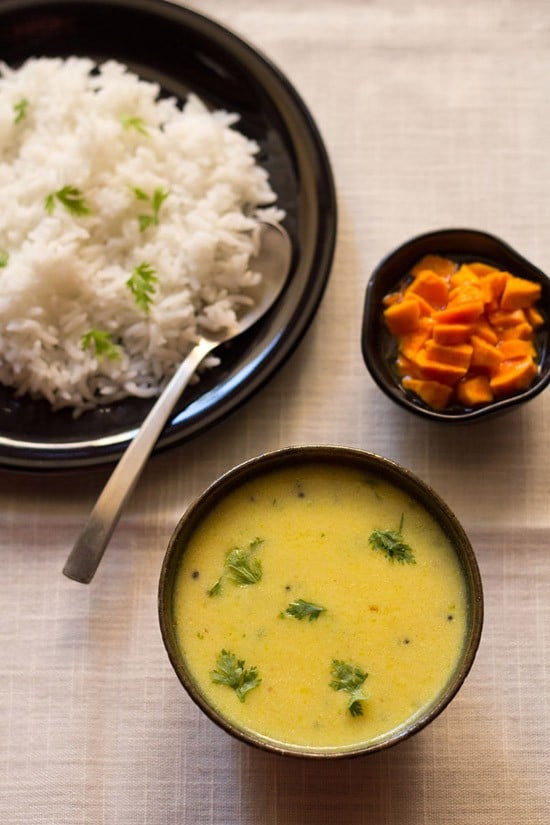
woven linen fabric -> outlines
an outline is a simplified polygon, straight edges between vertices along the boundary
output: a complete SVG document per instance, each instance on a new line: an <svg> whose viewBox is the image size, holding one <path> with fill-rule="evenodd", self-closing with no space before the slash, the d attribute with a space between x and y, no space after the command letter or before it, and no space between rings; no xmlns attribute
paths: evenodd
<svg viewBox="0 0 550 825"><path fill-rule="evenodd" d="M546 825L550 812L550 550L550 393L519 409L488 422L449 428L421 420L392 404L369 377L361 357L360 336L363 293L374 266L393 248L417 233L453 225L477 228L497 234L544 270L550 271L550 6L543 0L371 0L196 1L192 7L229 27L262 51L288 76L312 112L329 152L339 195L338 243L330 281L316 319L292 359L252 400L209 432L151 459L117 528L94 581L86 587L61 576L62 565L108 474L102 470L47 476L0 471L0 821L6 825L488 825ZM201 490L234 464L270 449L305 443L337 443L366 449L399 461L435 488L460 519L476 551L485 589L485 625L477 659L461 691L443 714L422 732L397 747L367 758L326 762L286 759L247 747L216 727L187 697L172 670L161 641L156 606L158 574L169 537L183 511Z"/></svg>

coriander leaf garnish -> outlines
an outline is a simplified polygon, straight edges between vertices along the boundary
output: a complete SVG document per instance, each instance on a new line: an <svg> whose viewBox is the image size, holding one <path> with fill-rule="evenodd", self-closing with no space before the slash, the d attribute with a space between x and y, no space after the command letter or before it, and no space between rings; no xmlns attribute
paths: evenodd
<svg viewBox="0 0 550 825"><path fill-rule="evenodd" d="M260 560L252 556L251 551L240 548L235 548L228 554L225 565L227 571L231 578L238 584L243 585L254 584L261 580L262 576L262 566Z"/></svg>
<svg viewBox="0 0 550 825"><path fill-rule="evenodd" d="M326 611L326 608L306 601L302 599L297 599L289 604L283 615L285 614L294 617L299 620L306 618L311 622L317 620L320 614Z"/></svg>
<svg viewBox="0 0 550 825"><path fill-rule="evenodd" d="M402 514L399 528L395 531L375 529L369 537L369 543L372 548L385 554L389 561L401 563L417 564L412 550L410 546L404 542L402 533L403 519Z"/></svg>
<svg viewBox="0 0 550 825"><path fill-rule="evenodd" d="M348 703L347 708L351 715L355 717L363 715L363 709L362 702L368 698L361 689L363 684L368 677L368 673L364 671L358 666L345 662L342 660L333 659L330 672L333 680L328 684L336 691L344 691L348 693L350 697Z"/></svg>
<svg viewBox="0 0 550 825"><path fill-rule="evenodd" d="M211 588L207 591L209 596L215 596L220 594L221 593L222 583L223 577L220 577Z"/></svg>
<svg viewBox="0 0 550 825"><path fill-rule="evenodd" d="M148 136L149 134L145 126L144 120L140 117L123 114L120 119L123 127L126 131L133 130L143 135Z"/></svg>
<svg viewBox="0 0 550 825"><path fill-rule="evenodd" d="M120 348L113 344L111 334L105 331L95 329L83 334L81 338L81 348L84 350L90 349L93 345L96 355L100 358L105 357L111 360L116 360L121 357Z"/></svg>
<svg viewBox="0 0 550 825"><path fill-rule="evenodd" d="M8 265L9 259L9 253L5 251L0 250L0 268L5 267Z"/></svg>
<svg viewBox="0 0 550 825"><path fill-rule="evenodd" d="M167 198L169 193L165 190L161 188L156 188L153 193L152 202L155 218L158 217L158 212L162 204Z"/></svg>
<svg viewBox="0 0 550 825"><path fill-rule="evenodd" d="M13 123L17 124L20 123L26 116L29 103L29 100L25 98L22 98L13 105L13 110L15 114Z"/></svg>
<svg viewBox="0 0 550 825"><path fill-rule="evenodd" d="M331 666L331 675L334 679L330 683L331 687L338 691L342 690L347 692L352 693L363 684L368 675L358 666L345 662L342 660L333 659Z"/></svg>
<svg viewBox="0 0 550 825"><path fill-rule="evenodd" d="M362 716L363 712L362 702L366 697L361 693L358 698L351 698L348 704L348 709L350 713L353 717Z"/></svg>
<svg viewBox="0 0 550 825"><path fill-rule="evenodd" d="M139 308L148 314L152 301L152 297L155 291L155 285L158 281L156 275L156 271L148 262L143 262L135 267L130 278L126 281L126 285L128 286L134 297L135 301Z"/></svg>
<svg viewBox="0 0 550 825"><path fill-rule="evenodd" d="M140 231L144 231L149 227L153 225L158 225L159 221L159 212L162 205L170 193L160 187L155 189L152 195L148 195L145 191L138 187L132 187L133 192L138 200L149 203L151 207L151 214L142 214L138 215L138 219Z"/></svg>
<svg viewBox="0 0 550 825"><path fill-rule="evenodd" d="M151 215L147 215L143 214L138 216L139 227L141 232L144 232L148 228L155 223L154 217Z"/></svg>
<svg viewBox="0 0 550 825"><path fill-rule="evenodd" d="M214 596L221 594L223 579L227 577L231 579L236 585L249 585L254 584L261 580L262 576L262 565L260 560L253 555L262 543L262 539L256 538L250 542L247 548L236 547L227 552L224 567L224 571L220 577L210 589L207 595Z"/></svg>
<svg viewBox="0 0 550 825"><path fill-rule="evenodd" d="M226 685L234 689L240 701L244 703L247 692L259 686L262 681L258 674L257 666L246 669L244 660L238 660L235 654L223 649L219 655L216 662L216 667L211 673L211 678L214 683Z"/></svg>
<svg viewBox="0 0 550 825"><path fill-rule="evenodd" d="M141 189L138 187L132 187L132 191L133 191L137 199L139 200L148 202L150 199L148 195Z"/></svg>
<svg viewBox="0 0 550 825"><path fill-rule="evenodd" d="M69 185L47 195L44 201L44 208L48 214L52 214L54 210L56 200L70 213L77 216L85 216L91 213L90 208L83 197L81 191L75 187Z"/></svg>

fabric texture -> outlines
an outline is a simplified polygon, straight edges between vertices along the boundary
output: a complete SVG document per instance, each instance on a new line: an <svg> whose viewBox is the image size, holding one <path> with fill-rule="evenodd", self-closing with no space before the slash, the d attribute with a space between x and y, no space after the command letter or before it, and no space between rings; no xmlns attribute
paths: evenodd
<svg viewBox="0 0 550 825"><path fill-rule="evenodd" d="M485 229L503 238L542 269L550 272L550 96L550 6L541 0L524 4L510 0L340 0L277 0L273 2L197 0L193 7L224 24L255 45L289 77L309 107L324 138L334 170L339 200L339 238L330 283L313 325L291 360L251 401L207 433L150 461L120 522L93 583L84 587L61 575L66 556L108 475L102 470L48 477L0 471L0 821L9 825L399 825L544 825L550 812L550 657L550 464L550 393L493 421L449 428L423 421L396 407L378 390L363 364L359 342L364 290L374 267L390 250L417 233L453 225ZM168 539L184 509L205 486L234 464L270 449L305 443L337 443L367 449L402 463L435 488L462 522L477 554L485 589L485 627L476 662L459 695L433 724L404 744L374 756L321 764L277 757L244 746L214 726L187 697L172 670L161 641L156 606L158 574Z"/></svg>

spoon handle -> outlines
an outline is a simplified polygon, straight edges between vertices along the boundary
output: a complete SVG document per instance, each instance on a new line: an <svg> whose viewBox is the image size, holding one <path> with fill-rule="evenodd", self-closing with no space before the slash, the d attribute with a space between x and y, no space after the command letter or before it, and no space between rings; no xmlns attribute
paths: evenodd
<svg viewBox="0 0 550 825"><path fill-rule="evenodd" d="M97 568L124 506L140 476L145 463L176 403L203 358L217 346L217 342L202 338L194 347L181 364L157 400L117 464L101 493L63 568L63 572L67 577L83 583L90 582Z"/></svg>

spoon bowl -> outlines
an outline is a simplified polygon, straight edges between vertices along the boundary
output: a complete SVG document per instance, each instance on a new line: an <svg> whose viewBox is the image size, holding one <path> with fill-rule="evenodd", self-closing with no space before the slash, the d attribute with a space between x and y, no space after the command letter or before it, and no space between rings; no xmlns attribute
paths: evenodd
<svg viewBox="0 0 550 825"><path fill-rule="evenodd" d="M268 312L282 292L287 280L292 256L292 246L287 232L278 223L262 222L258 254L250 259L250 267L262 274L261 282L246 292L252 303L243 307L241 314L233 325L214 332L204 329L201 336L166 386L111 474L72 550L63 569L66 576L82 583L89 583L93 577L127 500L131 494L152 451L175 405L203 359L218 346L234 338L247 330Z"/></svg>

